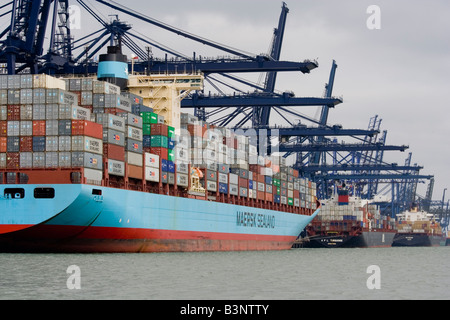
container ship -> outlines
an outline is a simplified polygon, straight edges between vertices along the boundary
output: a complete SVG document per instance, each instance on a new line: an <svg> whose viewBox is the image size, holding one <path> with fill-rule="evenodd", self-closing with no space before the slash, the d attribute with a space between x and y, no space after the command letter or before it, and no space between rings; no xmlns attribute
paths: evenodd
<svg viewBox="0 0 450 320"><path fill-rule="evenodd" d="M397 215L398 223L397 227L398 231L393 242L393 247L412 246L410 247L437 246L446 245L446 237L440 225L440 223L435 220L434 215L422 210L418 210L417 206L413 206L410 210L401 213Z"/></svg>
<svg viewBox="0 0 450 320"><path fill-rule="evenodd" d="M258 155L255 139L222 127L216 127L180 111L179 101L180 91L202 86L202 75L128 76L126 72L126 59L120 59L120 50L110 50L105 61L100 57L98 77L58 78L43 74L0 75L0 252L141 252L275 250L290 249L296 238L320 210L314 183L300 176L298 171L286 166L282 157ZM165 101L169 106L160 106Z"/></svg>
<svg viewBox="0 0 450 320"><path fill-rule="evenodd" d="M306 233L295 242L294 247L315 248L341 248L364 247L391 247L396 231L395 220L380 214L380 211L377 205L373 204L368 200L364 200L358 197L349 196L349 189L344 187L340 187L334 196L329 199L320 201L322 208L320 212L312 222L306 227Z"/></svg>

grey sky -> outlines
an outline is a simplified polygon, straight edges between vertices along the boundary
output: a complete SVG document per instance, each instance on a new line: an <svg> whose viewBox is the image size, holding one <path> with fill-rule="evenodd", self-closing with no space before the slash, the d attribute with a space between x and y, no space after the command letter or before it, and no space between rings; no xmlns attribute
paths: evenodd
<svg viewBox="0 0 450 320"><path fill-rule="evenodd" d="M433 174L435 178L434 199L441 199L443 189L450 186L450 147L448 142L450 135L446 96L450 88L448 75L450 71L450 19L450 2L444 0L418 1L393 0L372 1L295 0L286 2L290 10L288 17L281 59L295 61L307 59L319 59L319 68L306 75L295 73L280 74L277 81L277 90L293 90L297 96L321 96L329 76L332 59L337 61L338 67L333 94L344 96L344 103L330 111L329 123L338 123L347 128L367 128L370 117L377 115L383 119L381 129L388 130L387 144L406 145L410 147L405 153L385 152L385 160L403 164L409 152L413 153L412 162L424 166L421 174ZM239 49L257 54L267 52L281 9L281 0L238 0L219 1L195 0L187 2L179 0L151 1L137 0L133 1L116 1L146 15L195 34ZM131 23L134 29L189 56L195 51L203 56L215 56L222 53L195 42L181 38L120 13L121 20ZM381 30L370 30L366 27L367 7L374 4L381 8ZM84 35L100 27L83 13L82 28L76 32ZM90 0L106 19L114 11ZM419 185L418 192L424 196L426 185ZM157 50L153 50L156 57L164 56Z"/></svg>

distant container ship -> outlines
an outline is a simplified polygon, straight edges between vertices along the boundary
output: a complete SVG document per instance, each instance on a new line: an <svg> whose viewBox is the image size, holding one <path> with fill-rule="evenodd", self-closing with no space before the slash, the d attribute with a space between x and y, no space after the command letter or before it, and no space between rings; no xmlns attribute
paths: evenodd
<svg viewBox="0 0 450 320"><path fill-rule="evenodd" d="M142 96L121 90L119 86L92 78L57 79L46 75L2 75L0 81L0 252L156 252L179 251L264 250L289 250L296 238L321 209L316 199L315 184L299 176L297 171L284 165L281 157L258 155L257 146L249 137L235 134L232 130L210 125L189 114L172 112L169 117L179 120L170 123L148 106L144 105ZM188 80L176 81L176 77L164 75L165 79L157 82L166 86L182 82L191 85Z"/></svg>
<svg viewBox="0 0 450 320"><path fill-rule="evenodd" d="M417 207L413 207L413 208L397 215L398 223L398 232L394 239L393 246L398 247L405 246L416 247L427 246L425 247L446 245L446 239L439 222L435 220L434 215L418 209Z"/></svg>
<svg viewBox="0 0 450 320"><path fill-rule="evenodd" d="M305 235L297 240L293 247L316 248L341 248L364 247L391 247L396 231L395 220L381 215L378 206L368 201L357 197L349 196L349 190L346 188L340 188L337 193L329 199L321 201L322 208L320 212L312 222L307 226Z"/></svg>

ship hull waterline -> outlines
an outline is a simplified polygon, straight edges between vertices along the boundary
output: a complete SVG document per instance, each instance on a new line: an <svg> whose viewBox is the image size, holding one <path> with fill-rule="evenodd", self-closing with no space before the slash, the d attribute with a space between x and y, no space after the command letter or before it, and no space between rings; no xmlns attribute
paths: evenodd
<svg viewBox="0 0 450 320"><path fill-rule="evenodd" d="M33 199L33 190L37 185L4 185L0 187L2 195L5 188L24 188L25 197L21 199L13 199L1 198L0 204L0 252L93 252L181 252L204 251L289 250L298 235L321 209L319 208L311 215L303 215L258 208L155 194L99 186L62 184L44 186L55 188L55 197L51 199Z"/></svg>
<svg viewBox="0 0 450 320"><path fill-rule="evenodd" d="M307 248L380 248L391 247L396 232L372 231L364 231L358 235L341 235L319 236L308 237L302 240L298 247Z"/></svg>

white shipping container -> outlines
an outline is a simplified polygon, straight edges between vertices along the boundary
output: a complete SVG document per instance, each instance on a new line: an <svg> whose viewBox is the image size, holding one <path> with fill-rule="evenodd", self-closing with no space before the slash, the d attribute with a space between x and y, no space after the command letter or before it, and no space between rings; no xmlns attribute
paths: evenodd
<svg viewBox="0 0 450 320"><path fill-rule="evenodd" d="M45 151L48 152L57 152L59 148L59 137L57 136L46 136L46 140Z"/></svg>
<svg viewBox="0 0 450 320"><path fill-rule="evenodd" d="M75 106L67 104L59 104L59 119L76 120L86 120L90 121L91 116L91 112L90 109L78 106Z"/></svg>
<svg viewBox="0 0 450 320"><path fill-rule="evenodd" d="M20 108L20 119L23 120L33 120L33 105L29 104L25 105L21 105Z"/></svg>
<svg viewBox="0 0 450 320"><path fill-rule="evenodd" d="M103 174L102 170L91 169L89 168L84 168L84 176L88 181L89 182L101 182Z"/></svg>
<svg viewBox="0 0 450 320"><path fill-rule="evenodd" d="M72 136L71 139L72 139L72 143L71 150L74 151L81 151L90 152L98 154L102 154L103 152L103 141L100 139L90 137L86 136Z"/></svg>
<svg viewBox="0 0 450 320"><path fill-rule="evenodd" d="M21 152L20 155L20 168L32 168L33 156L32 152Z"/></svg>
<svg viewBox="0 0 450 320"><path fill-rule="evenodd" d="M144 169L145 175L145 180L148 181L155 182L159 182L159 178L160 174L159 172L159 168L144 167L146 168Z"/></svg>
<svg viewBox="0 0 450 320"><path fill-rule="evenodd" d="M66 83L64 80L60 79L44 74L40 74L38 75L34 75L33 78L33 88L53 88L57 89L66 90Z"/></svg>
<svg viewBox="0 0 450 320"><path fill-rule="evenodd" d="M159 168L160 160L160 159L159 155L157 155L149 153L144 153L144 163L146 167Z"/></svg>
<svg viewBox="0 0 450 320"><path fill-rule="evenodd" d="M230 173L229 176L229 183L235 185L239 184L238 183L238 175L236 174Z"/></svg>
<svg viewBox="0 0 450 320"><path fill-rule="evenodd" d="M177 186L188 187L189 182L189 178L188 174L178 173L177 174Z"/></svg>
<svg viewBox="0 0 450 320"><path fill-rule="evenodd" d="M125 159L127 163L132 165L139 166L143 166L143 156L141 155L143 154L126 151L125 155Z"/></svg>

